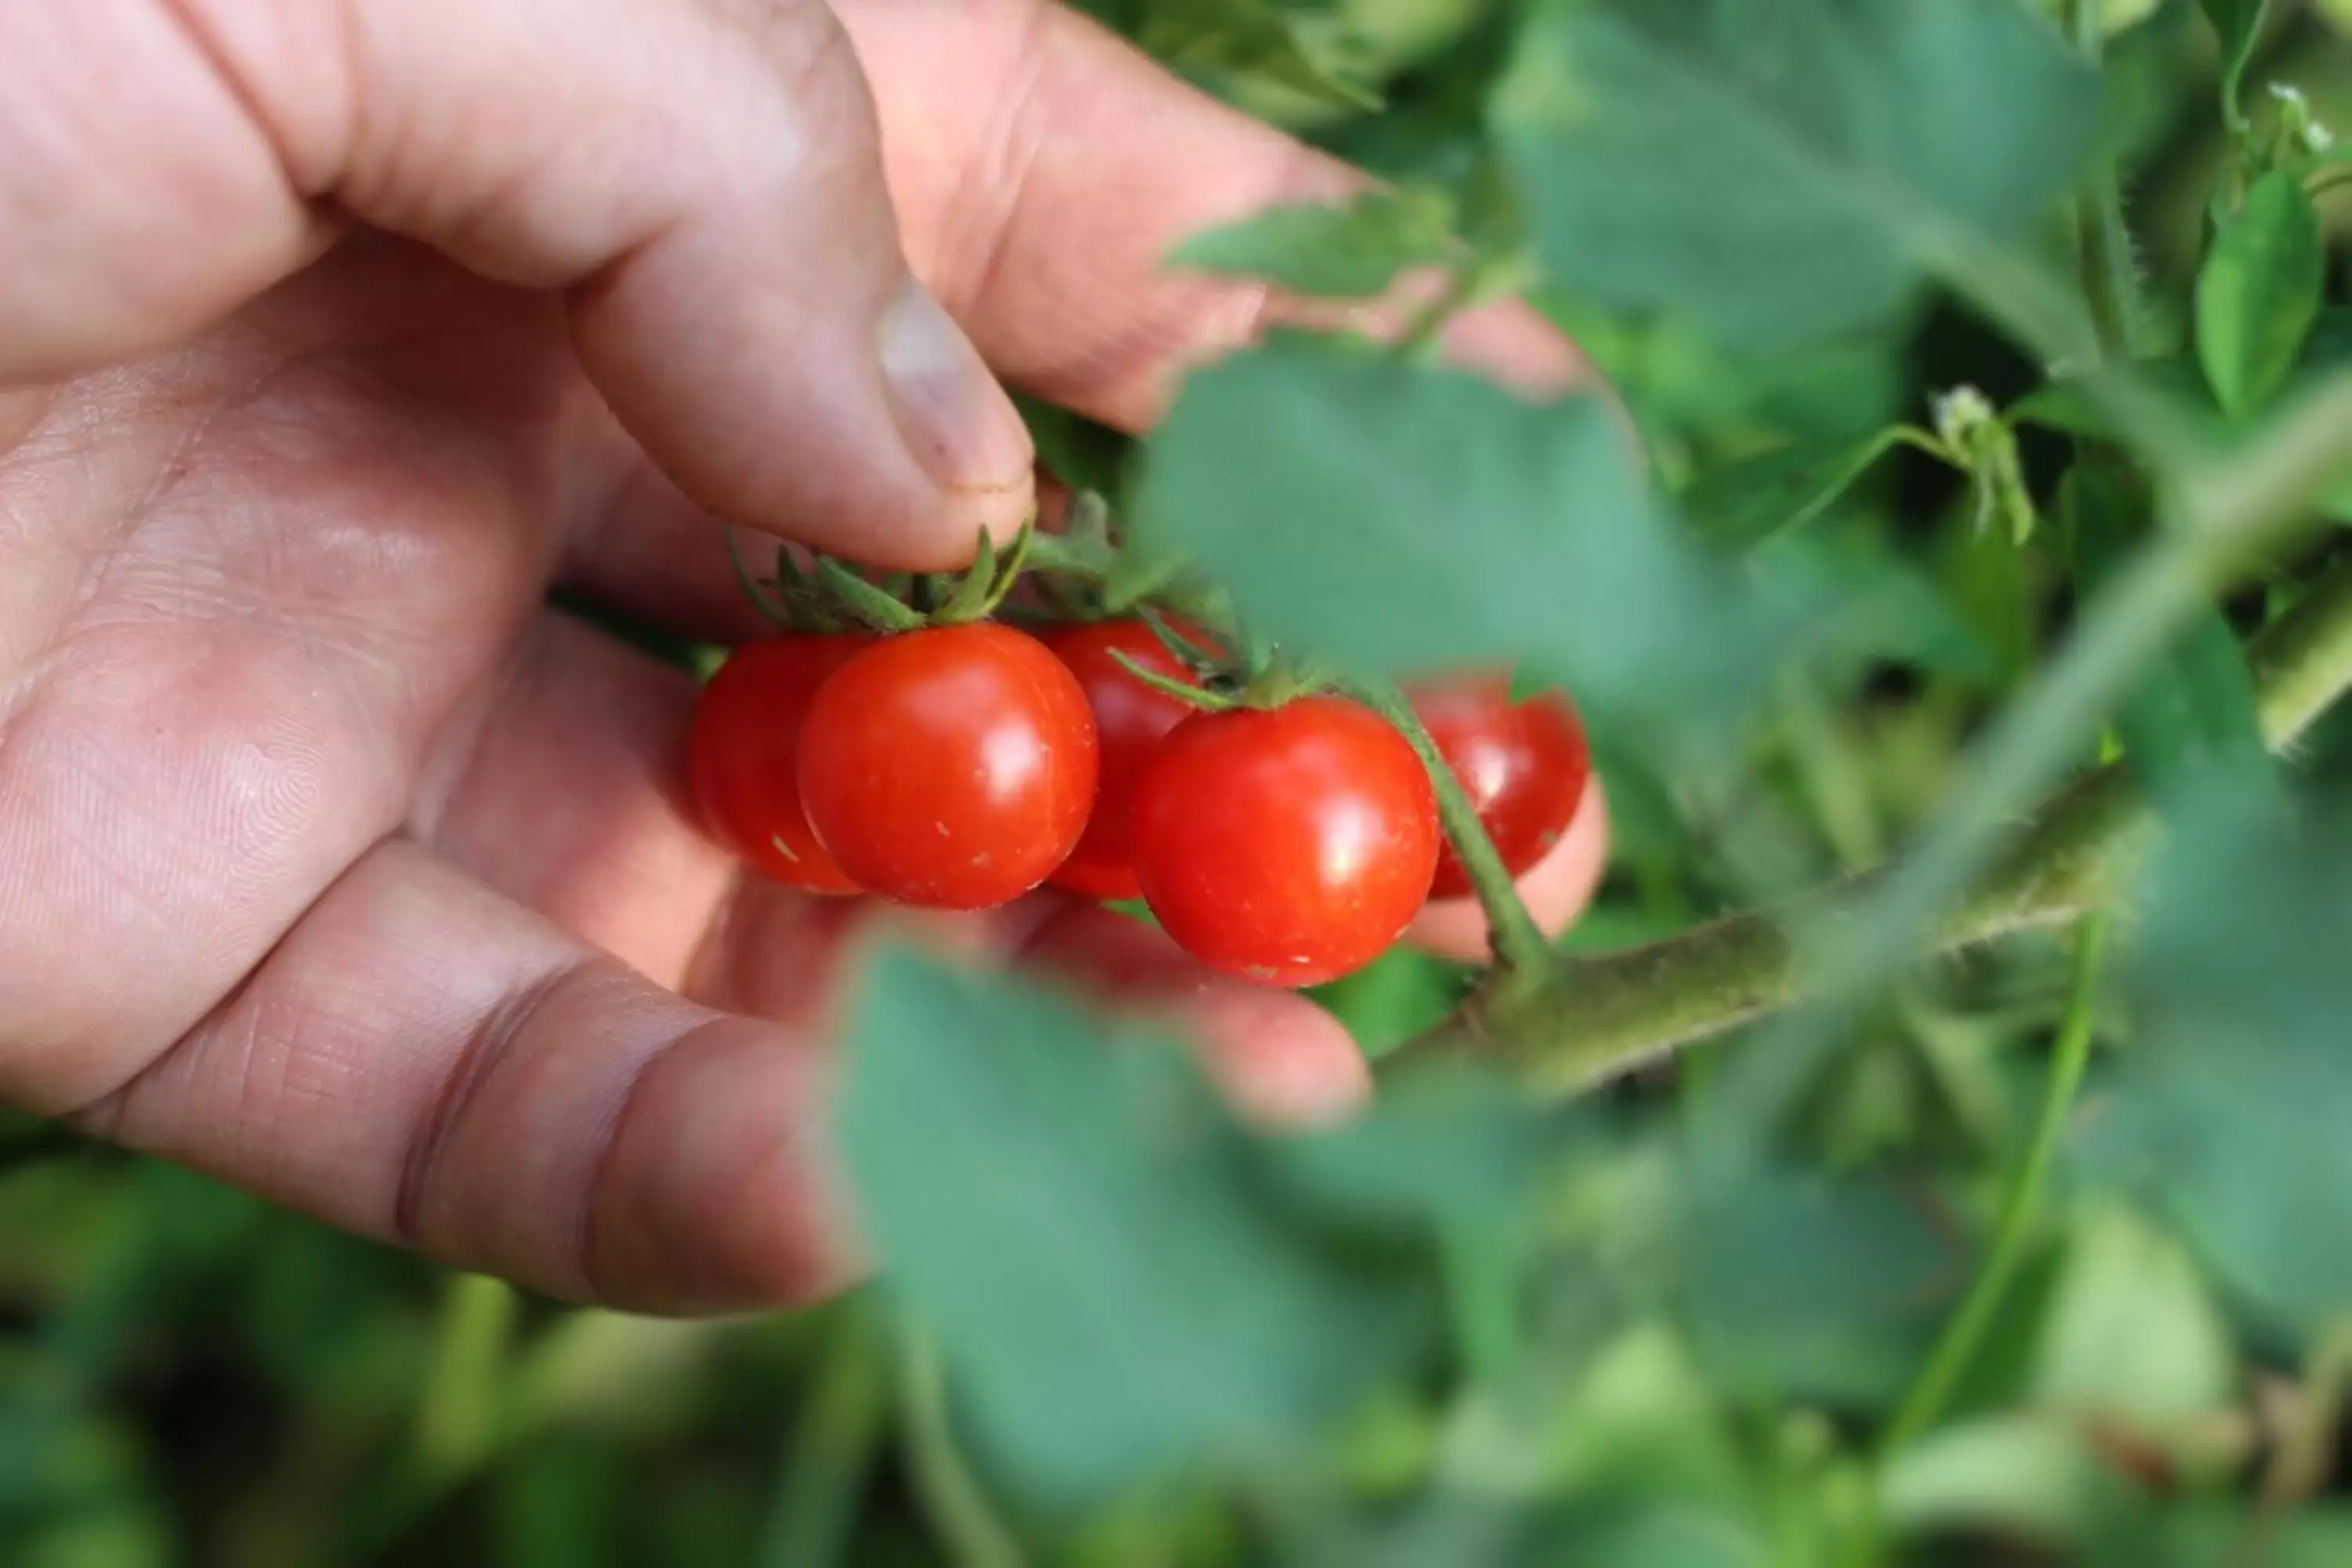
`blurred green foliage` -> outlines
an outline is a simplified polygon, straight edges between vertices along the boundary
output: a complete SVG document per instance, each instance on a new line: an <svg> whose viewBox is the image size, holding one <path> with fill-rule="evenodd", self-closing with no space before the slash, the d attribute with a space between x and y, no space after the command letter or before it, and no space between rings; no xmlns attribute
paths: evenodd
<svg viewBox="0 0 2352 1568"><path fill-rule="evenodd" d="M2352 1086L2343 943L2352 889L2340 723L2265 784L2239 637L2290 604L2338 546L2326 538L2267 562L2152 664L2114 731L2174 828L2082 1023L2096 1053L2081 1097L2059 1102L2056 1191L2020 1232L2018 1273L1916 1436L1895 1427L1996 1231L2069 1005L2063 937L2032 933L1884 984L1765 1137L1722 1142L1725 1042L1565 1108L1535 1105L1475 1070L1405 1074L1361 1123L1311 1139L1265 1139L1231 1124L1182 1056L1045 993L889 955L856 1009L841 1143L886 1270L877 1287L760 1322L661 1323L520 1300L23 1119L0 1121L0 1563L15 1568L386 1563L1382 1567L2247 1563L2297 1568L2352 1561L2340 1416L2352 1373ZM2113 160L2128 197L2126 343L2202 431L2242 434L2352 345L2328 248L2346 217L2315 125L2352 122L2352 56L2306 7L2235 0L2104 5L2104 73L2058 30L2059 0L1097 0L1088 7L1203 84L1401 183L1346 210L1278 215L1194 241L1180 264L1353 299L1430 263L1453 268L1461 301L1526 283L1612 377L1647 446L1656 496L1644 495L1599 403L1530 407L1419 359L1286 337L1197 378L1143 458L1079 420L1034 410L1048 465L1133 500L1143 529L1210 562L1266 625L1374 665L1509 656L1591 707L1618 836L1610 880L1571 949L1628 947L1886 858L1968 784L1969 742L2151 532L2151 494L2095 392L2060 198ZM1320 994L1376 1058L1438 1021L1465 991L1465 973L1403 952Z"/></svg>

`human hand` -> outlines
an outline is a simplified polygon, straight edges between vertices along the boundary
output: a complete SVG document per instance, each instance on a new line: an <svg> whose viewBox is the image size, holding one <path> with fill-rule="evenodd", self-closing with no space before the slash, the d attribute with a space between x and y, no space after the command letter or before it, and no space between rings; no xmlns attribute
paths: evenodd
<svg viewBox="0 0 2352 1568"><path fill-rule="evenodd" d="M844 962L879 919L979 956L1048 963L1179 1018L1245 1109L1311 1119L1363 1093L1360 1060L1329 1018L1299 999L1206 977L1141 926L1048 898L952 921L801 899L742 877L687 816L677 771L692 689L681 676L542 608L551 581L717 641L751 634L712 516L891 566L951 566L1032 505L1028 438L988 371L1129 428L1149 422L1181 367L1245 340L1279 304L1258 289L1162 275L1165 250L1199 227L1346 188L1348 174L1190 91L1086 22L1028 0L844 0L835 16L809 0L88 0L0 10L0 1098L194 1164L332 1223L565 1295L668 1311L776 1304L836 1279L845 1249L823 1181L821 1030ZM1533 390L1572 379L1573 353L1529 315L1506 307L1460 322L1454 353ZM1555 927L1590 893L1606 836L1597 796L1528 890ZM1475 909L1424 916L1428 940L1457 952L1479 941Z"/></svg>

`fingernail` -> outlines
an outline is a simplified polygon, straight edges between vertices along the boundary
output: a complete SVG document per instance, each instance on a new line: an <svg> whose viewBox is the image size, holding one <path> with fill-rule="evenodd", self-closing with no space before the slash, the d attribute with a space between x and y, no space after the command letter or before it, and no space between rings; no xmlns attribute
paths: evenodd
<svg viewBox="0 0 2352 1568"><path fill-rule="evenodd" d="M920 284L909 279L882 323L879 351L883 377L902 437L922 467L942 487L960 489L1001 488L1024 481L1034 459L1029 434L1018 413L957 323Z"/></svg>

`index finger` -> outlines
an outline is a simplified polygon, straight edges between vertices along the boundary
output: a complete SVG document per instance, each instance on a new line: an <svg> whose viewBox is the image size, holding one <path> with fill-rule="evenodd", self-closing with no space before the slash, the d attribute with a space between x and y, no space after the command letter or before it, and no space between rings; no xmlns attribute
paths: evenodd
<svg viewBox="0 0 2352 1568"><path fill-rule="evenodd" d="M1276 205L1337 201L1365 184L1362 174L1192 88L1090 20L1045 0L838 0L836 9L876 88L888 176L911 262L960 318L1000 375L1092 416L1132 430L1150 423L1183 369L1233 349L1298 307L1262 286L1171 270L1165 258L1184 238ZM1586 363L1566 339L1524 304L1504 303L1466 313L1446 337L1454 358L1531 393L1556 393L1587 378Z"/></svg>

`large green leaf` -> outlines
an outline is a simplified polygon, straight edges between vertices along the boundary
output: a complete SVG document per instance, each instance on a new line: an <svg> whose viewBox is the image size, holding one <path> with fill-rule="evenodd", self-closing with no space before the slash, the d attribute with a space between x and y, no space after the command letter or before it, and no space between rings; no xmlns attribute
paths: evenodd
<svg viewBox="0 0 2352 1568"><path fill-rule="evenodd" d="M2199 274L2196 294L2197 343L2200 363L2218 402L2231 415L2243 415L2263 407L2284 384L2320 309L2325 276L2325 250L2318 212L2297 174L2283 168L2267 174L2249 190L2244 205L2221 228Z"/></svg>
<svg viewBox="0 0 2352 1568"><path fill-rule="evenodd" d="M1621 307L1686 311L1729 337L1787 343L1846 331L1887 316L1924 275L1948 275L2006 290L2007 248L2072 180L2095 144L2097 81L2046 23L2012 0L1558 0L1531 19L1493 112L1494 130L1522 186L1536 246L1556 281Z"/></svg>
<svg viewBox="0 0 2352 1568"><path fill-rule="evenodd" d="M1575 691L1580 704L1624 721L1654 721L1742 689L1755 677L1778 625L1773 609L1668 523L1643 489L1623 427L1596 397L1533 405L1478 378L1287 336L1195 375L1150 447L1137 510L1139 531L1153 544L1184 549L1232 588L1245 616L1276 636L1359 666L1402 671L1522 661Z"/></svg>
<svg viewBox="0 0 2352 1568"><path fill-rule="evenodd" d="M983 1431L1020 1479L1055 1497L1097 1496L1176 1463L1290 1441L1336 1414L1411 1342L1414 1303L1398 1293L1359 1289L1361 1280L1297 1239L1255 1196L1247 1140L1221 1114L1183 1059L1167 1047L1104 1047L1102 1027L1051 994L982 981L895 951L873 964L853 1017L854 1059L841 1131L860 1218L898 1300L938 1340Z"/></svg>
<svg viewBox="0 0 2352 1568"><path fill-rule="evenodd" d="M1462 1215L1500 1216L1528 1192L1543 1140L1517 1100L1459 1077L1404 1087L1345 1129L1312 1138L1269 1141L1243 1131L1222 1111L1184 1055L1157 1043L1107 1038L1114 1032L1066 999L1009 981L975 977L895 950L874 963L852 1016L854 1058L840 1131L859 1217L897 1300L939 1342L980 1429L1010 1472L1048 1502L1098 1498L1181 1464L1286 1454L1332 1422L1436 1326L1433 1244L1440 1226Z"/></svg>
<svg viewBox="0 0 2352 1568"><path fill-rule="evenodd" d="M1958 1260L1932 1228L1916 1200L1883 1180L1836 1177L1774 1163L1716 1159L1704 1150L1688 1163L1690 1246L1685 1310L1711 1362L1747 1387L1770 1389L1780 1395L1871 1402L1891 1399L1909 1375L1944 1310Z"/></svg>
<svg viewBox="0 0 2352 1568"><path fill-rule="evenodd" d="M2145 1023L2142 1039L2118 1068L2113 1113L2086 1152L2094 1167L2133 1169L2236 1294L2273 1327L2315 1335L2352 1310L2352 1233L2336 1222L2336 1197L2352 1188L2352 1075L2345 1069L2346 1019L2352 1016L2352 968L2344 962L2345 911L2352 907L2352 824L2333 819L2288 826L2276 812L2232 797L2185 813L2150 881L2132 965Z"/></svg>

